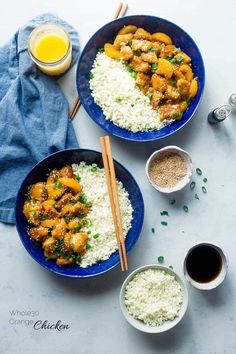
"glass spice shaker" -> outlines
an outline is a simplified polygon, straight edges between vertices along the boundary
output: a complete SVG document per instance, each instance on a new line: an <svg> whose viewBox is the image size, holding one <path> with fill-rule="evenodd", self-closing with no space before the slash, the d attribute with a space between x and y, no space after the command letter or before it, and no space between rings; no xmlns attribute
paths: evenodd
<svg viewBox="0 0 236 354"><path fill-rule="evenodd" d="M232 110L232 111L236 110L236 94L232 94L229 98L229 103Z"/></svg>
<svg viewBox="0 0 236 354"><path fill-rule="evenodd" d="M208 118L208 122L212 124L218 123L223 121L230 115L232 111L236 110L236 94L232 94L229 98L229 104L221 106L221 107L215 109L211 112L209 113Z"/></svg>

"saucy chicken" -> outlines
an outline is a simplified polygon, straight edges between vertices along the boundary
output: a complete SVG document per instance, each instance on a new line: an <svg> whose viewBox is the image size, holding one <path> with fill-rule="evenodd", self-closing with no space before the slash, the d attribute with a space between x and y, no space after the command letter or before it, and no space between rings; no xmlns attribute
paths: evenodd
<svg viewBox="0 0 236 354"><path fill-rule="evenodd" d="M198 83L197 79L194 75L191 64L191 58L184 52L173 44L172 40L167 34L159 32L152 34L142 28L138 28L133 25L126 25L118 33L113 43L106 43L104 46L105 53L108 57L121 60L125 62L128 70L136 81L137 87L150 99L150 103L155 110L160 110L160 117L161 121L166 119L181 120L183 113L197 93L198 89Z"/></svg>
<svg viewBox="0 0 236 354"><path fill-rule="evenodd" d="M88 226L89 220L86 218L92 206L83 192L79 176L75 176L70 166L65 166L59 170L54 168L48 175L46 182L39 182L30 186L24 203L23 212L29 224L28 231L29 237L41 245L44 251L44 254L47 259L54 259L57 265L62 266L72 265L80 263L81 257L86 251L88 234L83 231L83 227Z"/></svg>

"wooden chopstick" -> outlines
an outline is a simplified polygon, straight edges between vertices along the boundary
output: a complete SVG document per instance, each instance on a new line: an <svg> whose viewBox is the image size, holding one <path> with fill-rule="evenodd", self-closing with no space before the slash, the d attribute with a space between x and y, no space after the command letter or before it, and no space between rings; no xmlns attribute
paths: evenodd
<svg viewBox="0 0 236 354"><path fill-rule="evenodd" d="M127 258L126 251L123 234L122 221L119 202L117 186L115 173L114 164L113 160L111 147L110 140L109 136L105 136L105 142L107 151L108 159L110 170L112 186L114 202L116 209L116 214L118 223L119 237L121 244L124 261L125 269L128 270Z"/></svg>
<svg viewBox="0 0 236 354"><path fill-rule="evenodd" d="M114 12L112 19L122 18L127 10L128 5L124 2L119 2ZM78 96L77 98L70 111L70 112L69 116L71 120L73 120L81 104L80 99Z"/></svg>
<svg viewBox="0 0 236 354"><path fill-rule="evenodd" d="M121 10L118 16L116 17L119 18L120 18L124 16L126 12L128 7L127 3L124 2L123 1Z"/></svg>
<svg viewBox="0 0 236 354"><path fill-rule="evenodd" d="M108 164L107 154L106 152L105 141L103 137L100 138L100 142L101 148L103 161L106 179L108 190L110 202L112 213L115 230L118 247L119 254L121 266L122 271L124 271L124 264L123 259L121 246L119 238L119 231L118 226L116 221L116 217L115 206L113 201L112 188L111 182L109 169Z"/></svg>
<svg viewBox="0 0 236 354"><path fill-rule="evenodd" d="M118 194L117 186L114 167L110 142L109 136L101 137L100 140L103 161L108 190L113 219L115 230L119 253L122 271L128 270L128 265L125 244L123 235L122 222Z"/></svg>
<svg viewBox="0 0 236 354"><path fill-rule="evenodd" d="M117 19L121 11L123 6L123 2L119 2L117 5L117 6L112 17L112 19Z"/></svg>

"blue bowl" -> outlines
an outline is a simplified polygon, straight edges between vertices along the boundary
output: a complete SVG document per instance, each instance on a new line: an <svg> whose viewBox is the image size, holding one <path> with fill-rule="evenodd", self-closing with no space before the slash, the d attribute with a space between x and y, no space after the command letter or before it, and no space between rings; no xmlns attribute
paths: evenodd
<svg viewBox="0 0 236 354"><path fill-rule="evenodd" d="M60 168L68 164L79 163L83 160L89 164L96 163L99 167L103 167L102 158L101 153L93 150L81 149L68 149L53 154L47 157L37 164L25 178L18 192L16 206L16 227L21 240L25 248L35 261L48 270L61 275L71 277L89 277L101 274L111 269L120 263L118 251L112 254L109 259L97 263L87 268L82 268L78 266L68 267L61 267L56 265L55 261L52 260L46 261L42 248L30 239L27 233L27 221L22 212L25 199L25 195L28 191L29 185L40 181L44 181L47 173L54 168ZM114 160L116 175L117 179L122 182L125 188L129 193L130 200L133 208L134 209L133 216L132 226L128 233L125 241L127 253L129 253L137 241L142 228L144 213L144 205L141 192L135 180L128 170L121 165L121 164Z"/></svg>
<svg viewBox="0 0 236 354"><path fill-rule="evenodd" d="M134 16L129 16L110 22L98 30L91 38L86 45L81 55L77 68L76 79L77 89L81 102L89 116L102 128L111 134L118 137L128 140L143 142L157 140L168 136L179 130L191 119L199 104L203 92L205 79L204 64L199 49L191 37L182 29L173 23L157 17L144 15L136 15ZM103 47L106 42L113 42L116 35L123 25L133 24L143 28L152 33L157 32L163 32L171 36L175 45L180 48L192 58L192 66L194 73L198 78L198 93L183 115L181 121L177 121L170 125L158 130L147 132L139 132L135 133L119 127L115 125L110 121L106 119L100 107L94 102L89 85L89 74L92 68L93 63L99 48Z"/></svg>

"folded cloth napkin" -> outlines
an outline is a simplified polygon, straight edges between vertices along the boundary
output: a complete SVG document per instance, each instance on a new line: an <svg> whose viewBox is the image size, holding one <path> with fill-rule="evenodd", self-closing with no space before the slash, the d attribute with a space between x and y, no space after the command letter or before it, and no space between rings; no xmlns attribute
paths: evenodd
<svg viewBox="0 0 236 354"><path fill-rule="evenodd" d="M0 221L7 223L15 223L15 215L14 211L17 192L21 183L26 175L36 163L48 155L59 150L66 148L78 147L78 145L72 124L68 118L68 104L64 95L54 78L47 76L38 70L29 56L27 49L28 39L31 32L38 25L48 22L61 24L69 33L73 47L73 53L72 66L75 62L79 53L78 35L74 28L59 18L51 14L43 14L29 22L17 32L12 40L0 49Z"/></svg>

